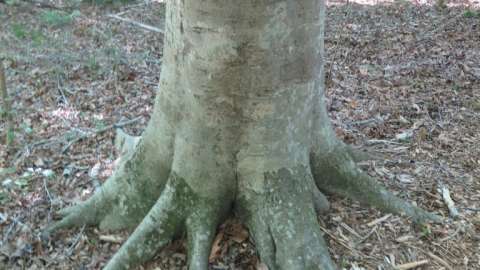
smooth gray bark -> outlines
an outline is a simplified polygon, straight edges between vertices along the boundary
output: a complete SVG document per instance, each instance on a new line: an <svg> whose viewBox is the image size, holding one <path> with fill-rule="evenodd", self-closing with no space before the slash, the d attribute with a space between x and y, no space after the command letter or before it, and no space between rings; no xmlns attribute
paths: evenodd
<svg viewBox="0 0 480 270"><path fill-rule="evenodd" d="M66 217L51 227L50 231L80 224L99 225L105 229L137 228L104 269L130 269L152 257L158 249L184 230L188 235L190 269L206 269L211 242L217 225L232 211L245 222L256 245L261 259L271 269L335 269L320 231L315 210L320 213L328 208L328 202L321 191L338 193L394 213L405 213L421 221L436 217L395 197L359 170L352 159L350 149L336 139L325 108L323 76L324 53L323 42L325 8L323 0L203 0L172 0L167 3L163 67L153 116L144 134L138 139L128 138L121 140L118 147L123 150L122 159L115 173L100 191L84 203L65 210Z"/></svg>

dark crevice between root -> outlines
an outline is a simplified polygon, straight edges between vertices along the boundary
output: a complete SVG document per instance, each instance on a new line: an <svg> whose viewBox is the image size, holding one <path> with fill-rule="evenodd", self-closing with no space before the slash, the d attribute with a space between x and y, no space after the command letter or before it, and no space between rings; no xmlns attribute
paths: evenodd
<svg viewBox="0 0 480 270"><path fill-rule="evenodd" d="M347 151L343 147L339 147L328 153L324 153L319 155L312 154L311 164L316 183L321 190L343 196L394 214L405 214L413 219L413 221L420 224L428 221L441 222L441 217L428 212L397 197L390 192L374 179L359 169Z"/></svg>
<svg viewBox="0 0 480 270"><path fill-rule="evenodd" d="M271 229L270 226L267 225L267 229L268 233L266 237L268 237L271 244L272 250L272 260L274 257L276 253L277 255L277 243L276 245L275 240ZM272 262L269 262L273 265L274 264L273 259Z"/></svg>

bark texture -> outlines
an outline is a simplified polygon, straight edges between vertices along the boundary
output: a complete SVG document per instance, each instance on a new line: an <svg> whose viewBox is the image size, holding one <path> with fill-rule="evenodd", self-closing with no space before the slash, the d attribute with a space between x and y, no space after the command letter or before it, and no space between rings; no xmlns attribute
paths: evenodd
<svg viewBox="0 0 480 270"><path fill-rule="evenodd" d="M351 149L336 139L325 108L323 89L323 61L324 3L320 0L224 0L172 0L167 3L163 67L153 117L141 138L123 138L118 146L122 151L122 160L116 171L97 194L82 204L64 210L65 218L52 226L49 231L83 224L98 225L105 229L135 228L133 233L104 269L131 269L152 257L157 250L181 232L187 232L189 249L189 266L191 270L207 270L210 247L217 226L231 211L244 220L258 249L261 259L271 270L314 269L335 270L317 222L317 214L328 209L328 202L322 192L338 193L394 213L404 213L420 221L438 218L395 197L359 169L354 162Z"/></svg>

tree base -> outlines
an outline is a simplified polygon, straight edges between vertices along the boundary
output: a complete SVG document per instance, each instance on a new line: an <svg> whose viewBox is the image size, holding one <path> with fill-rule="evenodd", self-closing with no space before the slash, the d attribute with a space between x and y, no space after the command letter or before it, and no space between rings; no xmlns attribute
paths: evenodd
<svg viewBox="0 0 480 270"><path fill-rule="evenodd" d="M110 270L131 269L153 257L159 249L181 233L186 232L188 237L189 255L189 269L194 270L208 269L208 258L217 225L228 215L233 204L234 211L246 224L255 242L261 259L270 269L290 270L301 269L324 270L337 269L331 260L316 219L318 213L324 213L328 208L328 201L321 191L342 195L395 214L406 214L419 223L441 220L438 216L431 214L396 197L381 186L358 168L343 144L320 156L312 152L309 164L286 167L280 167L276 170L261 173L262 187L253 188L248 185L237 185L235 194L222 179L211 180L214 184L227 186L215 189L214 194L207 194L202 190L191 186L191 182L171 170L165 183L149 176L153 172L138 171L145 168L138 164L145 158L145 143L141 141L137 146L136 142L125 149L122 145L124 155L115 173L105 184L99 192L83 203L63 210L64 218L46 230L52 232L59 229L85 225L99 225L102 230L113 230L136 227L134 232L110 261L105 268ZM150 186L151 190L146 192L145 188Z"/></svg>

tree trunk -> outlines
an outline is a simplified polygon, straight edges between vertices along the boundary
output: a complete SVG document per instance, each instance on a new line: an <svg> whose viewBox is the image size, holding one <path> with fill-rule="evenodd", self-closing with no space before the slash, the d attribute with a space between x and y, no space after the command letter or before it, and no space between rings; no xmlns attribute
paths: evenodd
<svg viewBox="0 0 480 270"><path fill-rule="evenodd" d="M181 232L187 231L190 269L207 269L210 246L217 226L231 211L245 222L255 243L262 261L271 269L334 269L317 222L317 213L329 206L321 191L341 194L394 213L405 213L420 221L438 218L395 197L358 169L352 157L352 149L335 139L323 100L323 73L324 57L323 40L325 8L323 0L292 0L262 1L170 0L167 4L163 67L153 116L142 138L124 138L121 161L114 174L98 193L82 204L64 210L65 218L51 227L49 231L81 224L98 225L103 229L137 228L104 269L130 269L152 257L157 250Z"/></svg>

